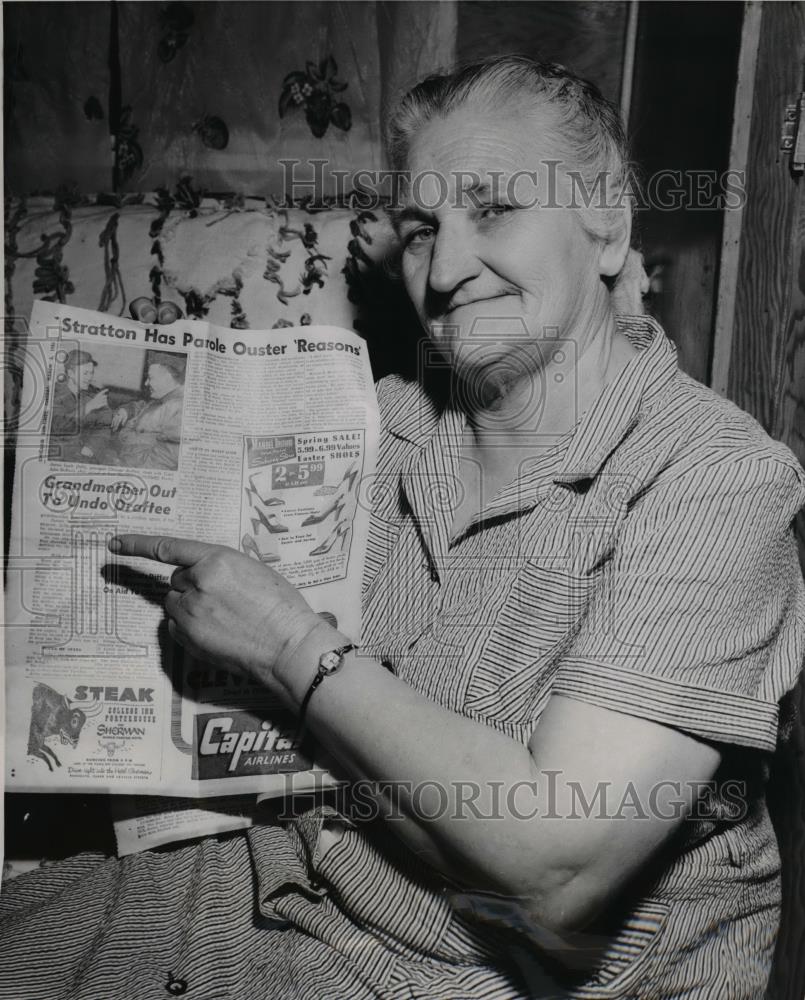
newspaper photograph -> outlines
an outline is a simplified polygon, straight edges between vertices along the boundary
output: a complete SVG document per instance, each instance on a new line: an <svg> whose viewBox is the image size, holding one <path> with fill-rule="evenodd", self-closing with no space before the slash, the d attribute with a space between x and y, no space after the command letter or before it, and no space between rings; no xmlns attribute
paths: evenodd
<svg viewBox="0 0 805 1000"><path fill-rule="evenodd" d="M162 606L172 569L144 559L112 557L106 543L120 531L170 535L230 546L286 576L323 618L360 641L360 589L369 513L362 488L374 474L378 411L366 345L355 332L330 326L235 331L188 319L158 326L37 300L31 318L17 446L7 587L6 672L7 735L5 777L9 791L101 792L186 797L284 793L290 776L299 791L330 781L315 749L297 733L295 719L249 677L191 657L167 635Z"/></svg>

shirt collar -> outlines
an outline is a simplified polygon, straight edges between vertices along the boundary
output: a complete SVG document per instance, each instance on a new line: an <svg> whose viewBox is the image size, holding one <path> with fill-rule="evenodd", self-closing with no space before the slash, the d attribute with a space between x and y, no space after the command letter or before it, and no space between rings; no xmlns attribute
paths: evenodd
<svg viewBox="0 0 805 1000"><path fill-rule="evenodd" d="M460 468L459 464L465 417L463 413L447 407L422 449L411 455L401 470L401 485L416 518L418 529L427 548L433 569L442 577L445 572L453 515L458 499Z"/></svg>
<svg viewBox="0 0 805 1000"><path fill-rule="evenodd" d="M662 391L676 371L676 348L653 318L646 315L616 316L617 327L641 351L604 390L576 426L561 472L566 479L587 478L596 474L604 460L630 430L636 421L640 408ZM387 387L386 429L395 435L414 444L423 445L434 435L445 412L450 410L447 402L449 395L442 384L420 388L410 381L395 378Z"/></svg>
<svg viewBox="0 0 805 1000"><path fill-rule="evenodd" d="M443 384L441 379L437 386L406 380L392 375L384 384L384 429L395 436L422 447L434 435L444 414L448 409L449 390Z"/></svg>
<svg viewBox="0 0 805 1000"><path fill-rule="evenodd" d="M581 417L557 472L554 476L554 482L564 485L596 476L608 457L637 424L641 411L650 405L667 386L677 370L676 348L653 317L641 316L617 316L617 327L639 351L639 355L625 366Z"/></svg>
<svg viewBox="0 0 805 1000"><path fill-rule="evenodd" d="M174 400L182 397L184 386L182 384L177 386L161 397L157 398L153 398L148 401L151 403L162 403Z"/></svg>
<svg viewBox="0 0 805 1000"><path fill-rule="evenodd" d="M548 480L563 486L596 476L608 457L635 426L642 410L662 392L677 371L676 350L655 320L647 316L617 316L618 327L640 351L600 393L572 430L548 448L533 472L526 470L487 504L471 524L486 518L526 512L536 504L538 491L546 485L544 461L555 455L555 469ZM441 576L446 563L452 517L457 498L460 453L465 414L439 402L426 392L411 393L411 383L399 383L400 397L390 409L392 419L386 427L393 433L422 447L406 460L401 472L401 483L415 516L434 567Z"/></svg>

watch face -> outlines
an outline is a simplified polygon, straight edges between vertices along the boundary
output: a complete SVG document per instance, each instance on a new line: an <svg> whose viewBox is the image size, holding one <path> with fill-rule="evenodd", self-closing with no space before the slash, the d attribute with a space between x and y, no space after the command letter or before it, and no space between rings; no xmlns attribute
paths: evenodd
<svg viewBox="0 0 805 1000"><path fill-rule="evenodd" d="M319 664L324 671L330 673L338 669L342 660L342 654L338 651L333 650L323 654L320 659Z"/></svg>

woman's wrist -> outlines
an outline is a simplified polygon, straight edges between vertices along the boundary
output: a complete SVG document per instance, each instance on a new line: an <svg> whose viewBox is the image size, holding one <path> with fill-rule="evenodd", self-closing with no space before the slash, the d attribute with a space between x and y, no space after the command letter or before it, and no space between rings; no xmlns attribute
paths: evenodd
<svg viewBox="0 0 805 1000"><path fill-rule="evenodd" d="M293 711L297 712L318 671L319 661L322 654L350 643L350 639L337 629L319 618L310 629L297 638L286 643L282 653L275 664L273 674L278 686L280 695Z"/></svg>

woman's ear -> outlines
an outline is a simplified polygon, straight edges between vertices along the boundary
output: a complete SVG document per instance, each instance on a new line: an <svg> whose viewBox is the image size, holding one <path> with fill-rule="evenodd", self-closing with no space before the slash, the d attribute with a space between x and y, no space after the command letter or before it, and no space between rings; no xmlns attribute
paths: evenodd
<svg viewBox="0 0 805 1000"><path fill-rule="evenodd" d="M608 235L603 238L600 245L599 258L599 273L604 277L616 277L623 268L630 247L631 233L631 204L627 203L612 210L611 228Z"/></svg>
<svg viewBox="0 0 805 1000"><path fill-rule="evenodd" d="M650 289L650 281L645 271L642 255L636 250L632 248L628 253L623 267L616 279L607 279L607 283L613 282L611 289L611 300L613 309L616 314L639 315L646 311L643 301Z"/></svg>

